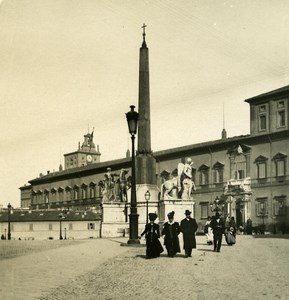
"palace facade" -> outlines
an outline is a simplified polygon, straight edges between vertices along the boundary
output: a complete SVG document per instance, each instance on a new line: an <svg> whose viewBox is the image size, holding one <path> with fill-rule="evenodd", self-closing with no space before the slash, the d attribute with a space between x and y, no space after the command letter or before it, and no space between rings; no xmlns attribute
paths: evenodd
<svg viewBox="0 0 289 300"><path fill-rule="evenodd" d="M192 195L194 203L193 212L201 230L208 216L213 214L213 210L217 201L224 215L228 214L235 217L238 226L245 227L248 219L252 220L253 226L265 225L266 231L277 232L289 225L288 201L289 193L289 122L288 118L289 102L289 85L245 100L250 108L250 134L232 137L227 137L224 128L221 139L156 152L152 154L156 161L155 179L159 190L164 182L176 176L178 163L183 162L188 158L193 159L193 179L197 188ZM100 153L93 143L93 134L88 133L84 137L83 145L76 151L65 155L65 166L56 172L51 172L29 181L29 185L20 187L21 195L21 207L27 207L34 210L53 209L95 209L100 212L103 197L101 184L108 169L116 176L120 174L122 169L127 169L129 178L131 171L131 157L127 157L110 161L100 162ZM118 202L124 201L121 197L119 191L115 190L113 196L109 201ZM150 199L156 202L162 202L160 192L158 199ZM143 202L144 198L138 199L138 203ZM159 218L165 219L166 215Z"/></svg>

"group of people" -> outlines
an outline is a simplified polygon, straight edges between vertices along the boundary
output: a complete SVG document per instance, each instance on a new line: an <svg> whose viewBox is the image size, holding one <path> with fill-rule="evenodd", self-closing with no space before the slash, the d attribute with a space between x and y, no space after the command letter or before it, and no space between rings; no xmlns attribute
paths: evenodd
<svg viewBox="0 0 289 300"><path fill-rule="evenodd" d="M207 237L207 244L212 245L214 245L214 251L216 252L220 252L222 241L223 235L225 236L225 240L230 247L236 243L236 223L234 217L227 216L225 220L225 222L219 213L217 212L215 216L211 217L209 216L207 221L205 225L205 229L204 230Z"/></svg>
<svg viewBox="0 0 289 300"><path fill-rule="evenodd" d="M164 244L166 248L169 257L174 257L177 253L181 252L180 247L178 234L183 233L183 242L185 254L185 258L192 256L192 249L196 248L196 241L195 234L198 228L197 223L195 219L191 217L191 211L187 210L185 212L185 218L179 223L174 221L174 211L167 214L168 221L164 223L161 235L164 236ZM159 240L160 236L160 229L159 225L155 223L157 216L155 213L150 213L149 218L150 222L146 225L144 230L139 238L145 235L146 241L146 258L154 258L159 257L164 250Z"/></svg>
<svg viewBox="0 0 289 300"><path fill-rule="evenodd" d="M191 211L187 210L185 212L185 218L179 223L174 220L174 211L167 213L168 221L164 223L162 230L160 234L160 226L154 222L158 216L154 213L149 213L149 223L146 225L144 230L139 237L145 236L146 242L146 258L154 258L159 257L164 250L159 238L162 236L164 237L164 245L167 251L168 257L174 257L176 254L181 252L178 234L182 233L183 237L183 246L185 254L185 258L192 256L192 251L196 246L196 232L198 228L196 220L191 217ZM213 252L220 252L222 243L223 235L224 235L227 243L230 247L236 243L236 223L234 217L226 216L225 221L217 211L214 217L209 216L204 229L207 239L208 245L213 245Z"/></svg>

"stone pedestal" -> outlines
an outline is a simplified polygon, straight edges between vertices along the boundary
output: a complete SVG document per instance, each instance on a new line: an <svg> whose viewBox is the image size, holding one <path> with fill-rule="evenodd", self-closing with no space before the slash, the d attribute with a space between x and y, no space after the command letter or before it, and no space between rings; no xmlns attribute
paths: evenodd
<svg viewBox="0 0 289 300"><path fill-rule="evenodd" d="M111 202L109 203L104 203L102 209L103 219L102 217L101 234L102 237L129 237L129 221L128 217L129 213L129 209L127 204L123 202ZM126 215L126 210L127 212L127 218Z"/></svg>
<svg viewBox="0 0 289 300"><path fill-rule="evenodd" d="M185 213L184 215L185 210L189 210L193 213L190 216L195 217L194 207L195 203L196 202L192 199L188 200L177 199L173 199L175 200L161 200L159 203L159 221L160 225L167 221L167 214L172 211L176 212L175 213L174 218L175 221L179 222L183 219L185 218Z"/></svg>

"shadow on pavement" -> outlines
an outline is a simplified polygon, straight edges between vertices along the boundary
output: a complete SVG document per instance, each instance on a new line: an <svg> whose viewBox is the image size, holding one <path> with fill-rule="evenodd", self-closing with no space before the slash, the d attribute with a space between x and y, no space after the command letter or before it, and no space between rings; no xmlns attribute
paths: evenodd
<svg viewBox="0 0 289 300"><path fill-rule="evenodd" d="M196 250L200 251L211 252L213 252L213 249L204 249L199 248Z"/></svg>
<svg viewBox="0 0 289 300"><path fill-rule="evenodd" d="M289 234L259 234L257 235L253 235L254 238L260 238L267 239L265 238L269 239L267 238L271 239L269 238L285 239L289 239Z"/></svg>

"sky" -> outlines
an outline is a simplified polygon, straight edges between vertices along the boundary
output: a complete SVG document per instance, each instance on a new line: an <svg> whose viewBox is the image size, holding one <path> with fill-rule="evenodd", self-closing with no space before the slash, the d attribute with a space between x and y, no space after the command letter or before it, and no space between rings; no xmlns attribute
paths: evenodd
<svg viewBox="0 0 289 300"><path fill-rule="evenodd" d="M243 100L289 84L289 0L202 1L194 0L56 0L0 0L0 101L1 107L0 130L0 163L2 170L0 185L0 205L6 206L10 202L15 208L20 206L20 186L48 171L57 170L64 161L63 154L78 150L78 142L83 142L83 135L94 130L94 142L100 146L101 161L122 158L131 146L125 115L132 103L138 110L138 75L139 51L142 41L142 23L146 24L146 40L149 49L152 151L157 151L219 139L224 125L229 137L250 134L249 105Z"/></svg>

